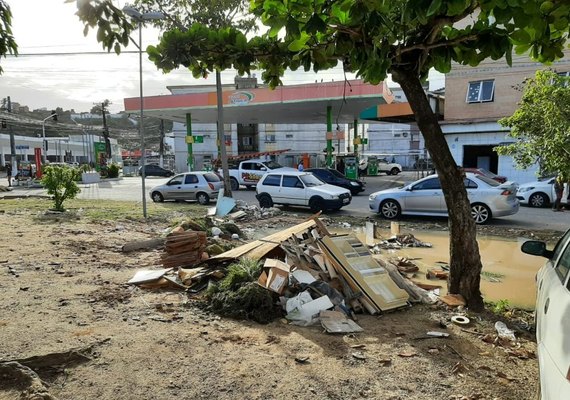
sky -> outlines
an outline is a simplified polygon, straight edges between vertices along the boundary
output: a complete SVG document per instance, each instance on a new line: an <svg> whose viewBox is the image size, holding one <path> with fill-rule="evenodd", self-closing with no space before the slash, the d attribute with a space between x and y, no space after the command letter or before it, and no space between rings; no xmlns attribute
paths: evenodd
<svg viewBox="0 0 570 400"><path fill-rule="evenodd" d="M111 101L110 111L115 113L124 110L123 98L139 97L139 65L137 48L132 44L124 50L133 53L106 53L92 33L84 37L82 24L75 14L76 2L66 3L62 0L7 0L13 12L13 34L18 44L19 57L8 56L0 59L4 73L0 77L0 99L10 95L12 101L28 106L32 109L61 107L65 110L73 109L77 112L88 112L94 105L107 99ZM164 95L171 94L166 86L215 84L213 73L208 79L194 79L190 72L184 69L165 74L158 70L143 52L143 96ZM314 74L302 72L288 73L283 80L284 84L295 84L345 79L339 68ZM143 49L149 45L158 43L160 32L150 27L143 27ZM223 71L222 83L233 83L235 71ZM115 0L115 4L122 9L129 1ZM85 52L98 52L99 54L77 54ZM443 79L438 77L442 84L434 83L439 87L443 86ZM138 42L138 32L134 38Z"/></svg>

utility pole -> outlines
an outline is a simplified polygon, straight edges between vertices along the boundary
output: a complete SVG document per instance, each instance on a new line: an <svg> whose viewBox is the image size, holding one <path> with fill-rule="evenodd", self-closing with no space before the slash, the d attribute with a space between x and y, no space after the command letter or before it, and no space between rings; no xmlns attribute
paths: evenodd
<svg viewBox="0 0 570 400"><path fill-rule="evenodd" d="M103 135L105 142L106 154L107 160L111 160L112 155L111 150L111 145L109 137L109 129L107 125L106 114L106 106L108 103L108 101L102 102L101 107L101 108L103 123Z"/></svg>
<svg viewBox="0 0 570 400"><path fill-rule="evenodd" d="M160 128L159 126L160 132L159 155L159 163L160 167L164 167L164 142L165 136L164 125L164 121L162 118L160 121Z"/></svg>
<svg viewBox="0 0 570 400"><path fill-rule="evenodd" d="M13 129L11 124L8 126L9 130L10 144L11 158L12 176L15 176L17 169L16 150L15 139ZM7 96L7 110L10 114L12 112L11 101L11 100L10 96Z"/></svg>

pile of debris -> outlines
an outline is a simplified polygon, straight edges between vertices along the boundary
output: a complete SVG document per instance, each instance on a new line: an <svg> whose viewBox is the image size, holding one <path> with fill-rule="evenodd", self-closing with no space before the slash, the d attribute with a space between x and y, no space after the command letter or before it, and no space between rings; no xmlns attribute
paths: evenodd
<svg viewBox="0 0 570 400"><path fill-rule="evenodd" d="M393 261L378 259L354 234L332 235L323 224L318 215L302 223L260 239L236 247L217 255L210 256L205 252L206 240L205 232L185 231L171 234L165 241L165 254L162 258L164 269L156 271L140 271L129 283L148 288L165 287L183 289L194 295L206 289L199 298L207 300L211 309L225 316L251 319L261 322L268 322L282 315L291 323L306 326L320 322L328 332L356 332L362 329L353 321L356 313L377 314L407 306L414 302L433 303L433 297L402 275Z"/></svg>

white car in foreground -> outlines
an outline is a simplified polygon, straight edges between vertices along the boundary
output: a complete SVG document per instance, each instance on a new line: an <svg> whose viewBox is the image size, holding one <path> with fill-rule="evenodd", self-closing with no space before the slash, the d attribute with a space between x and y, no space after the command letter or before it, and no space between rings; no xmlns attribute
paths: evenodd
<svg viewBox="0 0 570 400"><path fill-rule="evenodd" d="M545 242L535 241L526 241L521 248L524 253L546 257L547 261L537 274L536 329L537 347L540 377L541 400L566 400L570 398L570 260L570 230L565 234L552 251L547 250Z"/></svg>
<svg viewBox="0 0 570 400"><path fill-rule="evenodd" d="M402 215L443 216L448 216L447 207L439 179L437 175L431 175L402 187L384 190L373 193L369 196L369 207L371 211L380 213L385 219L394 219ZM464 183L471 205L471 212L476 224L486 224L491 218L512 215L519 211L519 202L516 198L514 185L509 183L501 184L494 180L481 175L466 173Z"/></svg>

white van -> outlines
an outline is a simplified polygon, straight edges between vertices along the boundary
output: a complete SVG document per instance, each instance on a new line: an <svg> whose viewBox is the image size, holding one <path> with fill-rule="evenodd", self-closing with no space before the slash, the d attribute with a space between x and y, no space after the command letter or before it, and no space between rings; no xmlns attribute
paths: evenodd
<svg viewBox="0 0 570 400"><path fill-rule="evenodd" d="M350 191L347 189L325 183L309 172L305 172L290 170L292 171L269 172L262 177L256 187L256 197L261 208L269 208L276 204L302 206L309 206L313 212L329 210L338 210L343 207L350 204L352 197Z"/></svg>

